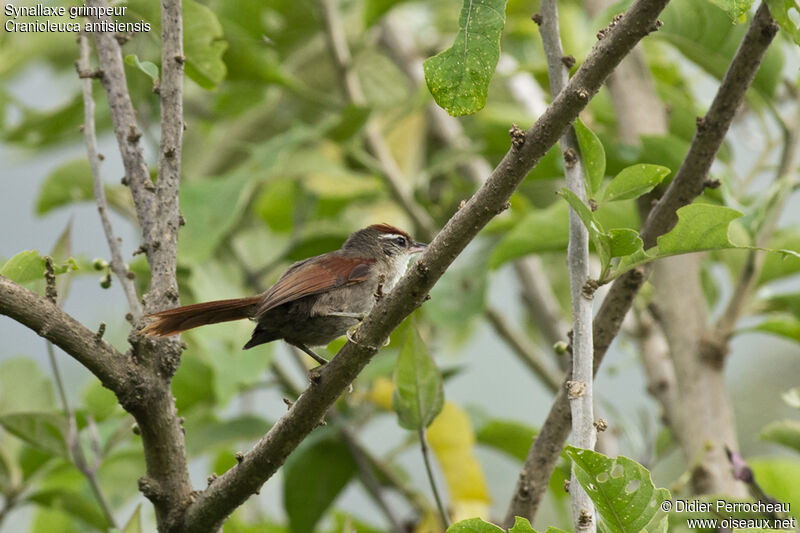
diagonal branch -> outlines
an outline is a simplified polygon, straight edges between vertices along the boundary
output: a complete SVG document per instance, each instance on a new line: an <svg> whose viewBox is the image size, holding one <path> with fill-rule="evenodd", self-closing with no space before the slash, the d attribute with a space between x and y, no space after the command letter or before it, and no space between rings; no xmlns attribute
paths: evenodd
<svg viewBox="0 0 800 533"><path fill-rule="evenodd" d="M82 82L84 109L84 123L83 132L93 179L94 193L103 228L111 255L110 267L122 285L133 320L138 320L142 313L133 280L123 260L118 239L115 236L108 215L108 207L100 167L101 157L98 152L95 125L95 104L92 92L92 78L88 75L90 48L87 35L83 33L79 36L80 59L77 66Z"/></svg>
<svg viewBox="0 0 800 533"><path fill-rule="evenodd" d="M688 153L665 194L651 212L642 229L641 235L646 249L656 244L657 237L669 231L677 221L677 210L693 201L703 191L709 169L765 53L778 29L763 3L756 13L726 73L706 116L698 119L698 127ZM505 523L513 523L514 516L533 517L544 493L556 462L570 429L570 414L566 390L562 389L556 399L541 430L531 448L522 470L506 516ZM628 271L614 282L594 320L594 372L598 369L608 348L618 332L636 294L650 272L650 266Z"/></svg>
<svg viewBox="0 0 800 533"><path fill-rule="evenodd" d="M134 369L128 358L53 303L7 278L0 276L0 314L5 315L26 326L68 353L100 379L103 385L116 393L122 402L121 393L130 387L129 378Z"/></svg>
<svg viewBox="0 0 800 533"><path fill-rule="evenodd" d="M274 426L244 457L242 462L217 479L190 504L185 512L184 531L212 531L219 527L223 520L273 475L291 452L319 423L325 413L371 359L393 329L426 299L429 291L462 250L495 215L504 210L511 195L531 169L557 141L599 88L610 72L638 41L655 28L657 17L666 4L666 0L640 0L634 4L623 19L592 51L583 65L543 115L524 135L524 143L516 142L481 188L449 221L433 240L426 251L386 297L379 301L355 334L355 342L348 342L331 362L324 366L318 377Z"/></svg>

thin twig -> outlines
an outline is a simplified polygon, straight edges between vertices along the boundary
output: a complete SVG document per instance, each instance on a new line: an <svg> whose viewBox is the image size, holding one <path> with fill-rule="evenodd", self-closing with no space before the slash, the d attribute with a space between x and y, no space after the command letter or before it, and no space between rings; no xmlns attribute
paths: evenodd
<svg viewBox="0 0 800 533"><path fill-rule="evenodd" d="M110 267L118 279L123 288L133 320L138 320L142 313L134 282L123 260L120 248L120 241L115 237L108 214L108 208L103 181L100 169L101 157L98 151L95 124L95 104L92 92L92 78L83 75L81 80L83 92L84 112L84 118L83 133L92 175L94 195L106 239L111 255ZM78 62L78 73L89 71L90 65L89 61L90 49L88 38L85 33L81 33L78 38L80 51L80 58Z"/></svg>
<svg viewBox="0 0 800 533"><path fill-rule="evenodd" d="M542 266L540 259L536 256L531 256L514 262L513 266L521 285L523 300L533 321L540 329L545 339L551 346L567 340L568 325L563 318L559 304Z"/></svg>
<svg viewBox="0 0 800 533"><path fill-rule="evenodd" d="M486 310L485 315L499 337L504 340L518 357L547 387L552 392L557 392L563 380L563 375L549 366L542 355L528 340L523 333L515 329L501 312L492 306L488 306Z"/></svg>
<svg viewBox="0 0 800 533"><path fill-rule="evenodd" d="M569 207L569 240L567 252L567 265L569 274L572 315L572 357L573 361L569 395L572 418L572 435L575 446L586 449L594 449L596 441L593 406L593 364L592 311L593 295L584 289L589 279L589 238L587 229L574 209ZM554 98L562 91L568 80L568 70L564 63L558 23L557 0L542 0L540 30L547 62L551 93ZM564 171L568 189L585 203L587 199L583 163L574 128L570 128L560 141L564 162ZM577 479L573 465L569 490L571 497L574 528L578 531L593 533L596 529L596 517L593 503Z"/></svg>
<svg viewBox="0 0 800 533"><path fill-rule="evenodd" d="M767 212L761 225L758 229L753 244L758 247L765 247L777 224L778 219L797 181L795 163L800 145L800 106L796 106L794 125L785 131L783 147L779 164L776 171L774 200L767 208ZM757 250L750 250L734 287L734 292L715 326L715 332L718 338L727 342L731 336L748 300L757 283L765 257L765 252Z"/></svg>
<svg viewBox="0 0 800 533"><path fill-rule="evenodd" d="M69 403L66 395L64 383L58 366L52 341L46 340L46 346L50 365L52 370L57 391L59 395L68 425L68 433L66 439L67 447L77 469L82 473L89 483L91 489L108 523L114 528L118 527L110 505L100 485L97 473L101 459L98 455L93 466L89 466L79 440L76 416Z"/></svg>
<svg viewBox="0 0 800 533"><path fill-rule="evenodd" d="M421 449L427 475L440 516L445 529L449 528L449 518L442 501L435 479L429 455L429 451L426 434L426 429L423 427L418 430L418 433Z"/></svg>
<svg viewBox="0 0 800 533"><path fill-rule="evenodd" d="M705 117L698 120L698 128L685 159L668 189L651 212L643 226L641 236L646 248L653 247L657 238L673 228L677 220L676 210L692 201L704 190L706 177L747 89L750 85L766 50L777 32L777 26L769 15L766 5L762 4L751 22L747 32L729 67L717 93ZM513 522L514 515L531 518L535 515L570 428L571 418L566 390L562 388L528 454L506 515L506 523ZM646 279L651 266L630 270L614 282L599 310L593 324L594 350L594 372L598 369L608 348L618 332L636 294ZM604 42L626 22L634 9L643 8L648 2L639 0L600 42ZM568 85L572 85L580 73L579 69ZM656 16L664 6L662 2L656 12ZM655 16L649 23L656 25Z"/></svg>
<svg viewBox="0 0 800 533"><path fill-rule="evenodd" d="M381 175L395 200L413 222L416 233L426 240L430 240L436 233L436 226L434 220L415 200L405 184L406 179L391 153L378 124L374 119L370 118L364 127L365 142L369 150L378 161L382 170ZM336 0L320 0L327 35L345 93L349 101L358 106L366 106L366 100L358 78L352 64L352 59L344 31L344 27Z"/></svg>

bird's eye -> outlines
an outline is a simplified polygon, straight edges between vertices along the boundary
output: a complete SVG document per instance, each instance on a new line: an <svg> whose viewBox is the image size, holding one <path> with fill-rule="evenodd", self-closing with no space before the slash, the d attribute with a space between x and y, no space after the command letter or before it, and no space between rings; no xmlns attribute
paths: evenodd
<svg viewBox="0 0 800 533"><path fill-rule="evenodd" d="M403 247L407 246L406 245L406 240L404 237L400 236L395 239L395 243L400 246Z"/></svg>

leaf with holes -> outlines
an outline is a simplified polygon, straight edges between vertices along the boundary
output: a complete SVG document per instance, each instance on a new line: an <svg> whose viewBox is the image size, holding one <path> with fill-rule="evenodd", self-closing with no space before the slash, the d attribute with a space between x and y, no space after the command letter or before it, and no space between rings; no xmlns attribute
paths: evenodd
<svg viewBox="0 0 800 533"><path fill-rule="evenodd" d="M489 85L500 55L500 36L505 23L505 0L464 0L459 21L459 29L452 47L425 61L423 67L427 86L437 104L453 116L472 114L483 108L485 104Z"/></svg>
<svg viewBox="0 0 800 533"><path fill-rule="evenodd" d="M572 459L576 477L593 502L608 531L615 533L629 533L645 531L647 526L654 518L659 522L657 515L661 503L670 496L669 490L654 487L649 471L637 462L624 456L611 458L594 451L567 446L565 452Z"/></svg>

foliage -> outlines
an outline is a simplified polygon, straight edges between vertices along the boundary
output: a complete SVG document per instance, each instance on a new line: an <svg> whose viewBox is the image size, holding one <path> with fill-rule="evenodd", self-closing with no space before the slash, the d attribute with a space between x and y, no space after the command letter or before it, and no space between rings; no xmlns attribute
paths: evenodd
<svg viewBox="0 0 800 533"><path fill-rule="evenodd" d="M282 511L253 499L224 525L227 532L382 532L390 530L371 499L386 492L417 530L442 531L417 469L406 460L410 429L426 428L454 523L447 532L498 532L486 519L502 515L515 476L493 466L522 464L542 421L527 404L516 419L505 401L538 403L539 388L512 374L507 345L488 333L483 320L489 304L499 306L531 345L557 362L539 320L518 308L512 263L534 255L541 265L561 320L569 307L565 262L570 208L589 229L599 284L612 281L631 268L672 255L702 251L707 304L715 316L723 309L752 252L778 250L758 257L753 290L733 333L744 341L754 334L800 344L799 231L779 213L784 200L796 207L793 172L775 176L797 88L798 29L793 0L766 1L785 37L769 49L737 123L749 132L724 146L708 179L722 182L679 211L677 225L645 251L641 237L642 210L661 194L678 169L709 100L708 87L718 85L745 32L753 2L745 0L672 0L661 17L665 25L644 42L644 61L653 86L669 112L667 133L642 135L635 147L621 141L619 118L605 89L594 98L575 125L586 176L587 203L563 188L563 162L556 146L532 170L510 202L431 292L431 300L399 329L319 428L290 457L281 472ZM547 105L548 79L537 26L530 21L532 6L496 1L357 0L338 3L353 63L335 66L317 2L184 0L186 81L185 114L178 277L182 304L257 293L269 286L292 262L338 248L351 231L379 221L421 231L396 199L398 186L441 228L487 176L472 176L468 167L475 155L496 166L509 148L508 129L513 122L525 129ZM75 464L75 446L87 456L122 533L152 531L152 506L135 504L137 481L145 472L141 438L115 397L95 379L70 368L65 374L74 420L66 413L42 347L4 350L0 366L0 495L12 515L27 505L31 531L108 531L111 526L88 479ZM93 180L82 147L83 102L74 68L74 34L5 32L0 39L0 138L6 147L52 164L37 173L35 197L8 200L16 220L29 211L55 228L52 251L61 302L71 311L96 300L109 327L106 340L126 352L125 310L95 285L67 290L69 281L89 274L110 281L108 263L84 247L72 250L73 225L59 222L93 202ZM289 355L276 343L241 352L252 324L233 323L185 333L186 349L172 386L193 470L221 473L236 466L236 452L250 448L285 411L281 396L293 401L296 392L275 376ZM655 510L668 493L652 484L649 471L632 459L567 448L550 483L554 525L569 528L563 486L571 459L609 531L659 530L666 523ZM161 62L158 1L130 0L124 21L150 21L153 31L134 35L123 45L126 73L151 176L156 177ZM592 19L580 1L559 2L564 50L582 64L599 29L631 2L620 2ZM652 468L672 487L695 457L676 469L649 452L657 433L620 414L612 417L625 453ZM766 492L799 508L796 458L768 455L751 462L759 482ZM45 251L1 248L0 274L44 294ZM797 420L776 412L760 432L766 446L751 453L800 450ZM104 164L105 191L116 225L136 221L129 190ZM100 141L114 141L105 94L98 81L93 82ZM25 93L41 71L58 97L36 103ZM450 355L475 350L491 360L491 372L478 372ZM143 256L127 257L141 297L151 276ZM431 108L437 105L457 117L458 140L448 139ZM342 86L342 68L350 68L365 97L354 104ZM382 159L395 159L402 182L389 183ZM773 389L757 382L736 392L748 399ZM388 154L376 154L366 136L376 132L385 140ZM645 288L634 303L637 310L653 308L652 290ZM534 532L530 522L518 517L511 533ZM389 29L402 36L406 51L392 46ZM637 338L628 331L619 344L632 351ZM788 405L800 406L797 389L785 393ZM515 88L522 79L529 90L521 99ZM325 349L333 356L343 339ZM417 59L426 57L419 80ZM761 235L776 219L778 228Z"/></svg>

